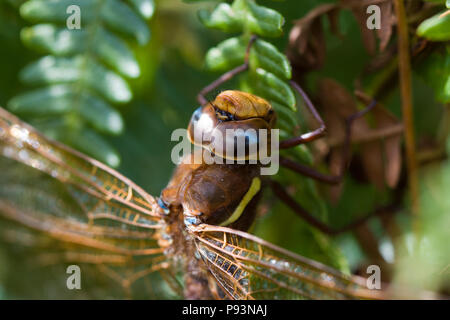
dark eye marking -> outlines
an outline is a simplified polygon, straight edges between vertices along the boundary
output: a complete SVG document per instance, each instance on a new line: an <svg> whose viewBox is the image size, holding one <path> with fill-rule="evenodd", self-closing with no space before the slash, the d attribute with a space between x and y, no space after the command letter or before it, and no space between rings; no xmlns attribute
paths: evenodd
<svg viewBox="0 0 450 320"><path fill-rule="evenodd" d="M213 105L215 110L217 114L222 116L225 117L226 117L226 120L224 121L235 121L236 119L234 115L230 113L220 109Z"/></svg>
<svg viewBox="0 0 450 320"><path fill-rule="evenodd" d="M200 108L197 108L194 112L192 117L193 121L198 121L200 119L202 112L202 107L198 107Z"/></svg>

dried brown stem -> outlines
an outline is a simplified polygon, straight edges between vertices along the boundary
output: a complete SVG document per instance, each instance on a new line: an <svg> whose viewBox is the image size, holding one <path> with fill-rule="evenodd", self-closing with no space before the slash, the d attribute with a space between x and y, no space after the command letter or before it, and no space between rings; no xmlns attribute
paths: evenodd
<svg viewBox="0 0 450 320"><path fill-rule="evenodd" d="M383 128L373 129L364 133L362 133L357 136L352 136L351 141L353 143L359 144L360 143L365 143L378 140L389 137L399 135L403 133L403 124L400 123L398 124ZM328 143L331 148L338 147L342 146L346 140L343 138L338 139L331 137L329 138Z"/></svg>
<svg viewBox="0 0 450 320"><path fill-rule="evenodd" d="M405 142L407 158L406 160L407 164L409 189L411 198L411 206L414 219L413 224L415 231L419 231L418 221L420 208L419 199L419 191L418 170L415 146L414 124L413 111L411 81L411 75L410 52L408 28L404 3L404 0L394 0L395 11L397 17L399 66L399 75L402 103L402 108L405 138Z"/></svg>

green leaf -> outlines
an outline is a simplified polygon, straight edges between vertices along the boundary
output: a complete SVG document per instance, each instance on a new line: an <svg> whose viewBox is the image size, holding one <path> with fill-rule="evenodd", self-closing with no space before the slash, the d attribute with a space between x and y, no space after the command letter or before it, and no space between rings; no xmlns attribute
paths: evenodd
<svg viewBox="0 0 450 320"><path fill-rule="evenodd" d="M64 137L59 138L66 143L73 146L77 149L87 154L91 155L95 158L113 167L118 167L121 161L120 156L116 150L107 142L103 138L93 131L87 128L83 128L82 130L77 130L77 131L66 134L65 133Z"/></svg>
<svg viewBox="0 0 450 320"><path fill-rule="evenodd" d="M51 56L46 56L24 68L20 74L21 80L29 84L44 84L67 83L72 83L80 80L84 85L94 89L112 102L119 103L128 102L132 97L131 91L127 83L118 75L108 70L99 64L90 60L86 61L83 57L79 56L71 58L59 58Z"/></svg>
<svg viewBox="0 0 450 320"><path fill-rule="evenodd" d="M81 98L78 104L79 112L82 117L93 127L98 130L102 132L108 133L117 135L122 133L124 129L124 125L122 117L119 112L115 110L108 104L101 99L89 94L84 94Z"/></svg>
<svg viewBox="0 0 450 320"><path fill-rule="evenodd" d="M36 85L39 84L43 84L67 82L73 82L81 78L81 71L84 59L82 57L68 58L59 58L51 56L46 56L27 66L20 72L19 77L24 83Z"/></svg>
<svg viewBox="0 0 450 320"><path fill-rule="evenodd" d="M205 63L208 70L215 71L223 71L231 69L239 65L244 63L245 53L248 42L249 41L245 41L243 37L234 37L226 40L220 43L215 47L211 48L207 53L205 59Z"/></svg>
<svg viewBox="0 0 450 320"><path fill-rule="evenodd" d="M289 123L289 127L290 129L295 128L298 124L297 120L296 119L296 113L295 113L290 109L286 108L285 106L278 103L274 101L270 101L272 107L276 112L279 119L283 119Z"/></svg>
<svg viewBox="0 0 450 320"><path fill-rule="evenodd" d="M22 41L28 46L53 55L64 56L77 54L85 51L90 35L84 30L69 30L65 28L59 28L51 24L39 24L22 30L21 35ZM139 77L140 72L139 66L134 55L125 42L110 32L103 28L99 28L96 33L91 45L93 49L100 59L126 76L133 78Z"/></svg>
<svg viewBox="0 0 450 320"><path fill-rule="evenodd" d="M17 96L10 100L8 106L11 111L21 114L27 114L37 116L44 116L65 114L71 111L77 111L91 126L100 131L110 134L119 134L123 132L124 124L121 115L108 104L102 100L90 94L85 93L79 96L71 85L55 85L27 92Z"/></svg>
<svg viewBox="0 0 450 320"><path fill-rule="evenodd" d="M39 24L34 26L23 28L21 32L21 40L29 47L46 53L50 53L56 55L65 55L74 54L84 50L86 42L86 34L84 30L69 30L65 28L59 28L51 24Z"/></svg>
<svg viewBox="0 0 450 320"><path fill-rule="evenodd" d="M100 14L101 20L110 28L124 34L132 36L142 45L147 43L150 38L150 32L145 22L126 4L118 0L110 0L106 1L98 0L79 0L75 3L80 7L82 27L99 22L98 14ZM21 7L20 12L23 18L33 22L46 22L65 23L69 15L66 11L69 6L74 4L74 0L35 0L24 3Z"/></svg>
<svg viewBox="0 0 450 320"><path fill-rule="evenodd" d="M314 158L311 152L305 144L301 145L299 145L293 148L291 152L297 160L303 163L311 166L314 162Z"/></svg>
<svg viewBox="0 0 450 320"><path fill-rule="evenodd" d="M133 78L139 77L140 73L139 65L134 55L125 42L104 28L100 28L94 45L94 49L100 59L124 75Z"/></svg>
<svg viewBox="0 0 450 320"><path fill-rule="evenodd" d="M141 15L144 19L149 19L153 16L155 8L154 0L128 0L136 9Z"/></svg>
<svg viewBox="0 0 450 320"><path fill-rule="evenodd" d="M284 19L282 15L276 11L256 4L253 0L235 0L232 6L233 11L237 14L244 25L244 29L261 36L272 37L279 37L282 33L282 27L284 23Z"/></svg>
<svg viewBox="0 0 450 320"><path fill-rule="evenodd" d="M437 100L443 103L450 103L450 46L448 46L442 51L435 51L427 57L427 59L420 64L416 70L428 85L432 87L435 93L436 99Z"/></svg>
<svg viewBox="0 0 450 320"><path fill-rule="evenodd" d="M279 103L284 105L295 111L296 111L296 101L295 96L290 87L283 81L273 74L267 71L260 68L257 68L251 75L250 79L253 86L258 94L267 99L272 100Z"/></svg>
<svg viewBox="0 0 450 320"><path fill-rule="evenodd" d="M46 56L24 68L19 75L24 83L36 86L47 86L17 96L9 101L9 107L16 112L38 116L43 119L50 115L62 115L64 119L53 132L77 132L88 125L98 131L110 134L120 134L123 130L123 121L121 116L109 103L125 103L131 100L132 94L129 85L122 76L136 79L141 73L137 60L128 43L128 38L132 37L141 45L147 43L150 37L149 29L145 20L154 14L154 0L29 0L20 5L20 15L29 22L41 24L23 28L21 34L22 42L30 48L50 55ZM81 30L69 30L65 23L72 13L66 10L72 5L80 6L81 22ZM75 133L72 139L67 140L72 146L76 146ZM96 148L92 147L89 151L82 149L94 157ZM112 155L107 162L111 164L118 163ZM105 144L93 138L100 146ZM98 158L105 161L105 157Z"/></svg>
<svg viewBox="0 0 450 320"><path fill-rule="evenodd" d="M242 22L238 18L234 12L229 4L224 3L220 3L211 13L206 10L199 10L198 15L200 20L206 27L219 29L226 32L238 32L242 31L243 27Z"/></svg>
<svg viewBox="0 0 450 320"><path fill-rule="evenodd" d="M73 101L67 97L71 97L72 87L65 85L57 85L26 92L16 96L8 102L8 107L12 112L21 114L42 115L48 115L63 114L71 110L73 106Z"/></svg>
<svg viewBox="0 0 450 320"><path fill-rule="evenodd" d="M73 0L34 0L25 2L20 8L20 14L25 19L32 22L49 22L64 23L69 16L69 15L66 11L69 6L75 4ZM80 7L82 24L89 23L95 18L95 8L98 4L97 0L77 0L76 5Z"/></svg>
<svg viewBox="0 0 450 320"><path fill-rule="evenodd" d="M104 2L104 7L101 11L101 17L110 28L119 32L129 35L134 36L137 41L140 45L144 45L149 41L150 37L150 33L149 29L144 21L138 17L134 11L130 7L124 3L118 0L109 0Z"/></svg>
<svg viewBox="0 0 450 320"><path fill-rule="evenodd" d="M285 55L278 51L278 49L270 43L260 39L258 39L252 47L250 51L250 55L249 60L251 69L256 70L257 68L261 68L266 70L272 73L281 78L290 79L291 77L291 67L289 62Z"/></svg>
<svg viewBox="0 0 450 320"><path fill-rule="evenodd" d="M417 30L417 34L430 40L435 41L445 41L450 40L450 15L442 16L442 12L422 22L419 26Z"/></svg>

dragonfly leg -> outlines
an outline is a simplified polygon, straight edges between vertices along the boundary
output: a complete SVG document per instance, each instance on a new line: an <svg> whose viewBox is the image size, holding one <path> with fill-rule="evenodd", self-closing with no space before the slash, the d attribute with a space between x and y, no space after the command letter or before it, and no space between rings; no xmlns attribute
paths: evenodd
<svg viewBox="0 0 450 320"><path fill-rule="evenodd" d="M257 39L257 35L252 35L248 44L245 55L244 64L241 65L225 73L217 79L210 84L203 88L197 96L197 101L203 106L207 104L208 102L206 95L210 92L218 87L238 74L247 70L249 66L249 56L250 50L252 46Z"/></svg>
<svg viewBox="0 0 450 320"><path fill-rule="evenodd" d="M351 149L351 140L352 126L354 121L362 117L374 108L378 103L373 99L365 108L360 111L353 114L346 119L345 128L345 136L342 155L342 164L339 174L335 175L324 174L313 168L284 157L280 157L280 165L281 165L295 172L328 184L339 184L342 180L345 172L349 164ZM280 149L285 149L293 147L300 144L313 141L325 135L326 130L326 126L316 109L306 94L300 86L292 80L291 85L296 89L303 98L308 109L319 124L319 128L296 137L285 140L280 142Z"/></svg>
<svg viewBox="0 0 450 320"><path fill-rule="evenodd" d="M338 228L331 227L313 216L304 208L291 196L287 193L281 184L271 179L270 185L275 195L289 207L299 216L312 226L329 235L334 235L352 230L362 225L373 217L391 214L398 211L402 208L401 203L401 197L395 197L394 201L390 204L378 207L370 213L362 217L357 219L346 225Z"/></svg>

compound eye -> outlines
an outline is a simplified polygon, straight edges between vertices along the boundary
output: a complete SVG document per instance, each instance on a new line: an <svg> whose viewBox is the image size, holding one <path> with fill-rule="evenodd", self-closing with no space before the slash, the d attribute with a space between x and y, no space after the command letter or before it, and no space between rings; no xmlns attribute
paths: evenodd
<svg viewBox="0 0 450 320"><path fill-rule="evenodd" d="M192 122L196 122L200 119L202 112L202 107L200 107L196 109L193 114L191 120Z"/></svg>
<svg viewBox="0 0 450 320"><path fill-rule="evenodd" d="M189 139L194 143L201 145L205 144L209 144L211 132L212 132L217 123L217 121L213 107L209 106L204 107L200 107L194 111L193 115L192 115L188 130L189 134Z"/></svg>
<svg viewBox="0 0 450 320"><path fill-rule="evenodd" d="M250 119L248 120L223 122L217 125L212 134L210 149L213 153L223 158L238 160L255 160L259 159L259 154L263 154L262 150L266 151L268 142L270 146L270 128L266 122L262 119Z"/></svg>

